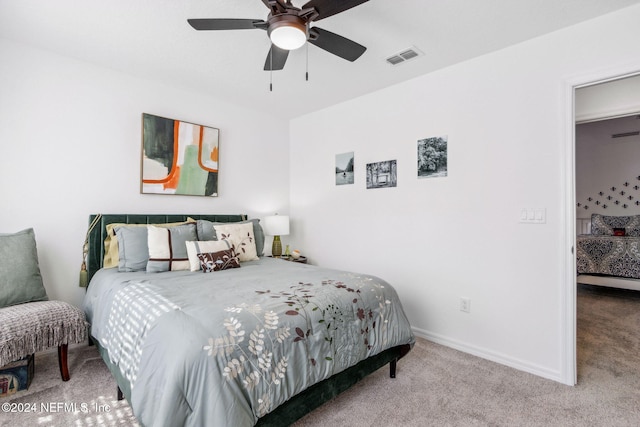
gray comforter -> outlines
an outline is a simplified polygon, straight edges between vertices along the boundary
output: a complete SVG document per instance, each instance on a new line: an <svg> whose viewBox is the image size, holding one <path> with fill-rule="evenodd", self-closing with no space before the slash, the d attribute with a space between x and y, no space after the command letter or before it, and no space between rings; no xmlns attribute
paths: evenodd
<svg viewBox="0 0 640 427"><path fill-rule="evenodd" d="M141 423L147 426L253 426L258 419L304 389L388 348L414 342L414 337L395 291L389 284L373 276L323 269L309 265L262 257L259 261L244 262L240 268L204 274L200 272L119 273L114 269L102 269L93 277L83 305L91 325L91 332L131 386L130 404Z"/></svg>

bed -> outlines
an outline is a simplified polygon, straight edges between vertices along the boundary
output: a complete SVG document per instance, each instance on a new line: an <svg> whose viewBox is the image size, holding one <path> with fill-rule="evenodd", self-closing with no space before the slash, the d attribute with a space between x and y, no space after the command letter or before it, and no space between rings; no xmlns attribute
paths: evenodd
<svg viewBox="0 0 640 427"><path fill-rule="evenodd" d="M640 290L640 215L624 216L608 216L593 213L591 217L590 224L590 234L581 234L576 237L576 262L578 278L578 283L629 289Z"/></svg>
<svg viewBox="0 0 640 427"><path fill-rule="evenodd" d="M138 420L145 426L207 425L248 426L281 426L290 424L384 365L389 364L391 377L395 377L396 361L409 352L415 340L395 290L389 284L374 276L328 269L266 257L262 253L264 237L258 220L248 220L242 215L91 215L90 221L96 224L89 236L87 266L90 281L83 306L91 325L91 336ZM147 232L147 266L143 270L135 263L143 229ZM180 242L192 242L194 227L200 265L193 264L193 250L185 256ZM205 247L224 244L229 248L213 253ZM117 237L117 263L111 250ZM211 239L212 228L217 240Z"/></svg>

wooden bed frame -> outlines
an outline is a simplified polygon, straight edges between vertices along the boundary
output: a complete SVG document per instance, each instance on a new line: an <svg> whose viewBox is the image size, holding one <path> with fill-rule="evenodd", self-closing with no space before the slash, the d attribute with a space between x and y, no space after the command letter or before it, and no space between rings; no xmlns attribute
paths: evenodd
<svg viewBox="0 0 640 427"><path fill-rule="evenodd" d="M388 349L383 352L362 361L350 368L310 387L292 398L265 416L259 419L256 426L265 427L279 427L285 425L289 425L349 388L360 380L387 364L390 368L390 377L395 379L397 362L410 351L411 346L407 344ZM104 241L106 237L106 225L113 223L138 224L149 224L168 223L185 221L189 218L206 220L216 222L235 222L247 219L246 215L237 214L225 215L207 215L199 214L183 215L169 214L165 215L125 214L92 214L89 218L89 225L99 216L95 226L89 233L87 261L87 270L89 281L103 265L104 253ZM125 398L130 401L130 386L128 382L121 374L117 366L111 364L105 350L93 338L104 361L115 379L118 386L118 400Z"/></svg>
<svg viewBox="0 0 640 427"><path fill-rule="evenodd" d="M613 276L603 276L583 274L579 274L577 277L577 284L584 284L623 289L640 291L640 279L636 279Z"/></svg>

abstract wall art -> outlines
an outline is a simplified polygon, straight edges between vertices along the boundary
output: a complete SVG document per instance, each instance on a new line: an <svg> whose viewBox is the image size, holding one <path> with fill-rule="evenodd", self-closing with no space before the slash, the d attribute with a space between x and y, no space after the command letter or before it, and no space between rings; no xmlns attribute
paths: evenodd
<svg viewBox="0 0 640 427"><path fill-rule="evenodd" d="M141 194L164 194L210 196L218 196L219 151L219 129L143 113L142 122L142 137Z"/></svg>

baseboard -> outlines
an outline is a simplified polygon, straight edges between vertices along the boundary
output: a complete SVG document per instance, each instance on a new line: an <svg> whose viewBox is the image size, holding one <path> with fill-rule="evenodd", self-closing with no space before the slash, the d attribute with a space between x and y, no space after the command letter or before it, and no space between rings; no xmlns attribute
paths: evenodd
<svg viewBox="0 0 640 427"><path fill-rule="evenodd" d="M538 376L565 384L573 386L573 384L568 384L564 379L559 371L550 370L544 367L511 357L503 354L455 340L414 327L412 329L415 335L435 343L442 345L494 362L522 371Z"/></svg>

